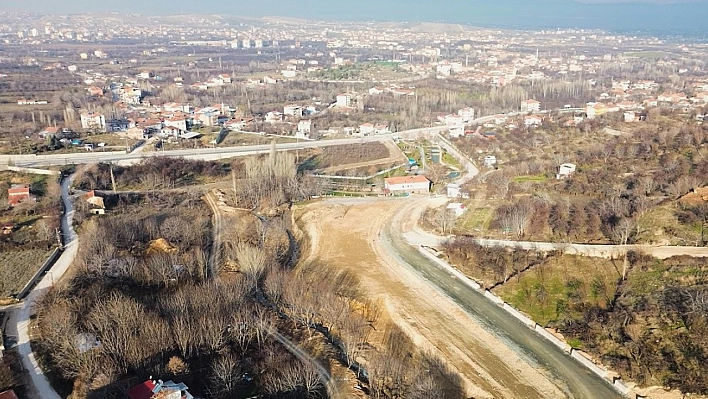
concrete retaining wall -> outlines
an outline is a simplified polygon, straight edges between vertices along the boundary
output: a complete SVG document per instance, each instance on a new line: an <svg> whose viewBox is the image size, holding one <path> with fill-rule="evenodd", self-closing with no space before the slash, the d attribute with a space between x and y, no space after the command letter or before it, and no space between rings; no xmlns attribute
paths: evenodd
<svg viewBox="0 0 708 399"><path fill-rule="evenodd" d="M519 320L523 323L532 328L536 327L536 323L528 317L523 314L512 306L505 302L502 307L510 314Z"/></svg>
<svg viewBox="0 0 708 399"><path fill-rule="evenodd" d="M527 326L552 343L596 374L602 378L607 379L612 375L616 375L602 366L595 363L581 354L581 352L574 349L563 340L557 337L510 305L498 297L488 290L484 290L484 296L491 301L497 304L508 313L519 320ZM432 261L469 285L474 288L481 291L481 286L464 275L443 260L433 254L423 247L419 246L418 249L424 256ZM633 391L619 379L614 379L613 385L617 391L629 397Z"/></svg>
<svg viewBox="0 0 708 399"><path fill-rule="evenodd" d="M615 379L613 383L614 387L624 395L628 395L631 391L631 390L623 381L619 379Z"/></svg>
<svg viewBox="0 0 708 399"><path fill-rule="evenodd" d="M45 175L58 175L61 173L58 171L48 170L44 169L30 168L11 166L7 166L7 170L23 173L27 173Z"/></svg>
<svg viewBox="0 0 708 399"><path fill-rule="evenodd" d="M573 349L569 355L584 365L593 372L603 378L607 378L607 374L608 374L607 370L603 367L596 364L581 354L581 351Z"/></svg>
<svg viewBox="0 0 708 399"><path fill-rule="evenodd" d="M489 290L485 290L484 295L486 297L490 300L498 305L503 307L504 303L504 301L500 298L495 295L490 291Z"/></svg>
<svg viewBox="0 0 708 399"><path fill-rule="evenodd" d="M22 289L17 295L17 299L23 299L31 291L34 286L42 277L45 272L55 263L62 251L61 249L55 247L55 249L44 263Z"/></svg>
<svg viewBox="0 0 708 399"><path fill-rule="evenodd" d="M536 323L534 330L539 334L552 343L560 348L567 353L571 353L572 347L564 341L558 338L549 332L543 327L537 324ZM603 377L604 379L604 374Z"/></svg>
<svg viewBox="0 0 708 399"><path fill-rule="evenodd" d="M476 282L472 280L453 267L448 263L434 255L427 249L423 247L419 246L419 252L442 268L449 272L462 281L467 285L478 291L482 290L481 286Z"/></svg>

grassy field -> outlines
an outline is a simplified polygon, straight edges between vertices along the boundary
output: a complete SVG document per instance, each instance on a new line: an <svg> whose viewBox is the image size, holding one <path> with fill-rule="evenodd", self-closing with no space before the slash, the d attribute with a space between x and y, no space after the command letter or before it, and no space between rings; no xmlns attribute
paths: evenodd
<svg viewBox="0 0 708 399"><path fill-rule="evenodd" d="M488 230L491 221L493 217L493 209L490 207L471 207L457 220L456 227L466 233L473 234Z"/></svg>
<svg viewBox="0 0 708 399"><path fill-rule="evenodd" d="M654 243L664 239L663 243L673 245L693 245L701 239L701 228L700 223L693 225L686 225L679 222L676 215L676 202L662 205L650 210L640 217L639 222L643 229L640 238L643 242Z"/></svg>
<svg viewBox="0 0 708 399"><path fill-rule="evenodd" d="M538 174L540 175L536 175L518 176L513 178L513 181L518 183L527 182L543 182L547 180L548 180L547 176L543 174Z"/></svg>
<svg viewBox="0 0 708 399"><path fill-rule="evenodd" d="M29 250L7 251L0 253L0 297L6 297L11 294L19 292L49 256L52 250L30 249Z"/></svg>
<svg viewBox="0 0 708 399"><path fill-rule="evenodd" d="M616 267L621 267L621 260L617 266L611 260L565 255L550 258L545 262L524 272L495 289L495 293L515 307L530 315L533 320L544 326L563 318L576 318L582 316L582 309L587 306L595 306L606 308L615 294L620 273Z"/></svg>

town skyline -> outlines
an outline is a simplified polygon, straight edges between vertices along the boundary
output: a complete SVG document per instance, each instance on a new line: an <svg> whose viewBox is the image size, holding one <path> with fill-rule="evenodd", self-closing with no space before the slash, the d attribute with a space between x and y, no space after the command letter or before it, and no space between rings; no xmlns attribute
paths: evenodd
<svg viewBox="0 0 708 399"><path fill-rule="evenodd" d="M275 16L321 20L411 22L435 22L470 25L484 27L519 29L550 29L561 28L598 29L627 32L643 32L651 34L703 36L706 31L701 18L708 10L708 2L702 0L694 1L670 0L547 0L532 4L518 0L504 0L492 3L475 1L459 2L449 0L433 3L417 0L403 4L399 0L378 1L366 0L337 4L319 0L314 1L310 7L300 7L293 0L251 3L238 1L223 5L209 0L198 4L181 0L170 2L159 0L146 4L133 0L107 4L87 1L62 1L31 0L24 2L5 5L5 10L12 12L30 12L42 14L66 14L111 12L148 15L215 14L223 16L260 17Z"/></svg>

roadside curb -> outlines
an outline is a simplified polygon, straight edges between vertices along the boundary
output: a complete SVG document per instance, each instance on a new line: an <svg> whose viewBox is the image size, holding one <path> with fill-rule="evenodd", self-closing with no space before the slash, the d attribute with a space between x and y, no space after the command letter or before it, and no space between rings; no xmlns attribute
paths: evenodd
<svg viewBox="0 0 708 399"><path fill-rule="evenodd" d="M514 307L497 296L487 289L483 289L481 285L472 279L466 276L447 262L437 257L431 248L423 246L417 246L418 251L425 257L433 262L443 269L448 272L471 288L481 293L486 299L499 307L518 320L528 328L535 331L539 335L559 348L567 355L571 357L586 368L606 381L618 392L628 398L634 399L638 399L643 397L633 391L624 381L619 378L617 373L600 364L595 363L588 354L582 351L572 348L566 341L559 338L544 327L536 323L530 318Z"/></svg>

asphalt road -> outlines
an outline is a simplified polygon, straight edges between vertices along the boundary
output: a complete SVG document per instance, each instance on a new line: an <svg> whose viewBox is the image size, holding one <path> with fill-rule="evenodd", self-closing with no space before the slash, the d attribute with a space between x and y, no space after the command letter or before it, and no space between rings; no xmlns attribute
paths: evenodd
<svg viewBox="0 0 708 399"><path fill-rule="evenodd" d="M15 166L28 167L41 167L72 164L78 164L104 162L114 162L124 164L134 163L146 158L164 156L206 160L212 160L266 153L270 151L270 144L230 147L223 147L161 151L137 151L132 153L116 152L92 152L65 154L12 156L0 155L0 163L12 162ZM415 129L396 133L358 138L310 141L290 143L281 143L276 146L278 150L292 150L371 142L379 142L391 140L394 136L403 137L415 137L421 135L434 135L448 129L444 126L434 126L436 127Z"/></svg>
<svg viewBox="0 0 708 399"><path fill-rule="evenodd" d="M392 258L420 274L443 294L449 297L482 325L519 354L523 358L544 371L555 384L570 398L598 398L609 399L622 397L609 382L591 372L550 342L544 339L519 321L488 300L479 292L472 289L460 280L428 260L406 241L402 229L403 220L410 217L408 206L403 206L381 233L384 248L389 252Z"/></svg>

